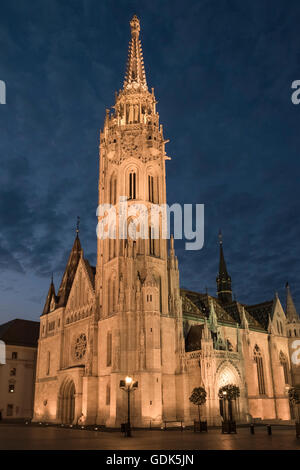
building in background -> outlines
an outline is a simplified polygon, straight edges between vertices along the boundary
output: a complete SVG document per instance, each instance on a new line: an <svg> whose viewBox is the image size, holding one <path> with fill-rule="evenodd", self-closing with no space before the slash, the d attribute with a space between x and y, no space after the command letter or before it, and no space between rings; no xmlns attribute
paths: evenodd
<svg viewBox="0 0 300 470"><path fill-rule="evenodd" d="M0 339L5 345L5 364L0 364L0 408L2 419L31 419L33 415L34 389L36 364L38 338L39 334L39 322L17 319L0 325Z"/></svg>
<svg viewBox="0 0 300 470"><path fill-rule="evenodd" d="M196 407L188 400L194 387L204 386L207 392L207 401L204 411L209 424L220 424L223 410L218 391L225 385L234 384L240 389L240 397L235 403L233 412L237 421L245 422L252 418L289 420L291 416L287 394L288 388L299 380L299 366L293 366L290 359L291 341L300 337L300 322L288 288L287 293L287 307L285 313L277 294L273 300L255 305L244 305L232 298L231 278L227 270L223 250L223 242L220 236L220 262L217 280L217 296L180 290L178 262L175 254L173 238L169 245L162 235L161 219L157 225L160 236L155 240L150 227L148 239L140 239L131 231L125 240L120 235L117 228L116 239L98 239L96 268L92 267L84 257L78 230L58 292L52 280L41 319L35 394L34 420L61 423L76 423L82 415L86 424L101 424L114 427L125 421L127 414L127 397L119 383L128 375L138 382L138 387L132 394L132 421L135 426L161 425L163 421L183 421L188 425L197 415ZM141 24L135 15L130 22L131 32L127 69L123 88L117 93L113 110L107 110L103 130L100 135L99 204L109 203L120 213L120 197L126 196L128 207L141 202L148 208L166 203L166 144L153 90L148 90L139 36Z"/></svg>

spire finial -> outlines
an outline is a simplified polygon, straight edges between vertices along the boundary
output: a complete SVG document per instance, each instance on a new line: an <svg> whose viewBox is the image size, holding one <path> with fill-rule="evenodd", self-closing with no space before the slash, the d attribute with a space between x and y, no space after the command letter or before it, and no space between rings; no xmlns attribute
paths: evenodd
<svg viewBox="0 0 300 470"><path fill-rule="evenodd" d="M139 38L140 28L140 21L135 14L130 22L131 32L131 38L129 42L129 46L128 59L125 76L124 83L124 89L131 89L133 85L135 90L140 86L143 90L147 90L147 85L143 57L141 42Z"/></svg>
<svg viewBox="0 0 300 470"><path fill-rule="evenodd" d="M135 14L132 18L131 22L130 20L131 33L132 37L137 37L139 36L140 28L140 22L137 16Z"/></svg>
<svg viewBox="0 0 300 470"><path fill-rule="evenodd" d="M52 271L51 280L51 284L53 284L53 273Z"/></svg>
<svg viewBox="0 0 300 470"><path fill-rule="evenodd" d="M80 227L80 218L81 217L77 216L76 231L77 235L79 233Z"/></svg>
<svg viewBox="0 0 300 470"><path fill-rule="evenodd" d="M218 238L219 236L219 240L220 246L223 242L223 238L221 229L219 229L219 233Z"/></svg>

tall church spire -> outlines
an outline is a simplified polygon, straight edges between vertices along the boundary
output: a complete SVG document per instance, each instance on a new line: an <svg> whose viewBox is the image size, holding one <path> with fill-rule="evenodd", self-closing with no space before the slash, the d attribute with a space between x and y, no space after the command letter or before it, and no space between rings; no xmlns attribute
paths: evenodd
<svg viewBox="0 0 300 470"><path fill-rule="evenodd" d="M140 21L135 14L130 22L131 32L131 38L129 44L128 60L127 65L124 82L124 89L136 88L140 87L147 90L147 85L145 72L141 42L139 38L140 28Z"/></svg>
<svg viewBox="0 0 300 470"><path fill-rule="evenodd" d="M286 314L288 322L292 323L295 322L299 321L300 319L296 310L293 300L288 282L286 284Z"/></svg>
<svg viewBox="0 0 300 470"><path fill-rule="evenodd" d="M221 230L219 233L220 255L219 266L219 273L216 279L217 284L217 288L218 298L223 304L232 302L232 295L231 278L228 274L224 256L223 247L223 240Z"/></svg>

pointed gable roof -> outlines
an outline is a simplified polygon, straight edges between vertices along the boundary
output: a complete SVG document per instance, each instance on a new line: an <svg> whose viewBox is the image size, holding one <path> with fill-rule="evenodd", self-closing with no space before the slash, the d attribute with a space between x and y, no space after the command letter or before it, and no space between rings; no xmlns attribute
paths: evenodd
<svg viewBox="0 0 300 470"><path fill-rule="evenodd" d="M78 233L77 231L76 237L70 254L64 274L62 278L61 284L57 295L58 299L58 307L62 307L66 305L68 298L73 282L79 261L82 253L82 249Z"/></svg>
<svg viewBox="0 0 300 470"><path fill-rule="evenodd" d="M216 315L217 321L222 323L237 324L227 312L222 304L215 298L209 295L195 292L184 289L180 289L183 300L183 315L188 315L191 313L196 315L204 320L205 316L208 320L210 312L212 306ZM194 310L189 306L194 304ZM188 299L188 302L185 300Z"/></svg>
<svg viewBox="0 0 300 470"><path fill-rule="evenodd" d="M296 310L292 296L290 290L289 284L287 282L286 287L286 315L288 322L290 322L291 323L300 321L300 318Z"/></svg>
<svg viewBox="0 0 300 470"><path fill-rule="evenodd" d="M48 314L50 311L50 310L51 303L53 296L56 303L57 298L56 300L55 287L53 282L53 278L52 277L48 293L43 311L42 315Z"/></svg>
<svg viewBox="0 0 300 470"><path fill-rule="evenodd" d="M245 306L246 309L250 314L263 328L266 332L268 329L269 321L269 317L273 318L274 308L274 302L276 302L276 298L275 300L263 302L259 304Z"/></svg>

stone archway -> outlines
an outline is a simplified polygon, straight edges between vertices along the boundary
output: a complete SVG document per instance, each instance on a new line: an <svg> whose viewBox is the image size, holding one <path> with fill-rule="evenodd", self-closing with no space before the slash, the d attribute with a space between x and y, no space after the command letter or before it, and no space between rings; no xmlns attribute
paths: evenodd
<svg viewBox="0 0 300 470"><path fill-rule="evenodd" d="M65 424L72 424L74 420L75 414L75 385L72 379L67 379L61 384L60 391L58 399L58 422Z"/></svg>
<svg viewBox="0 0 300 470"><path fill-rule="evenodd" d="M219 391L223 386L231 384L237 386L241 391L241 385L240 374L236 367L230 362L222 363L217 372L216 388L216 392L219 393ZM240 399L238 398L233 401L225 401L219 398L219 409L221 417L224 419L226 418L232 420L240 421L241 417L240 403Z"/></svg>

